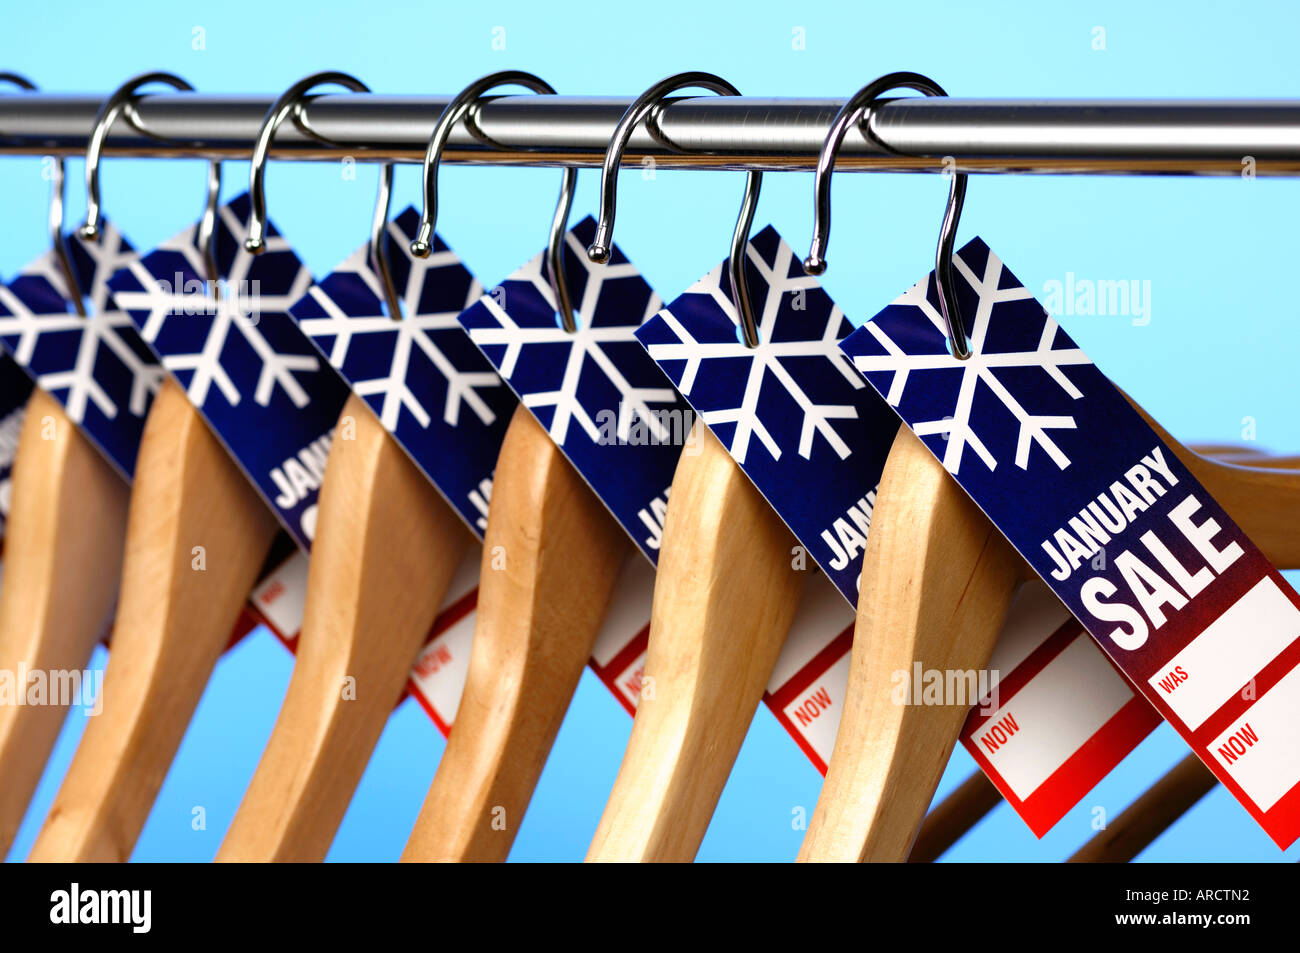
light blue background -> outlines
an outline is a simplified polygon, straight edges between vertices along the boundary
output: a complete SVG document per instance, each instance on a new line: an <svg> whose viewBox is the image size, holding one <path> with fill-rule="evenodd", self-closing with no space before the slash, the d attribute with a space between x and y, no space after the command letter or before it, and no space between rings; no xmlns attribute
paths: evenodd
<svg viewBox="0 0 1300 953"><path fill-rule="evenodd" d="M904 68L928 73L955 95L975 97L1300 97L1293 45L1300 21L1293 4L1095 2L1070 10L1044 3L607 4L594 8L532 3L250 3L147 3L9 4L3 14L1 68L21 71L49 91L106 93L129 75L158 68L178 72L204 92L276 92L311 71L343 68L384 93L451 93L481 74L510 67L537 71L563 93L631 95L669 73L692 68L719 72L752 96L845 96L881 73ZM1277 451L1300 449L1300 418L1295 413L1298 310L1292 275L1300 187L1288 180L1009 176L972 179L959 242L979 233L1031 289L1064 277L1150 280L1153 320L1143 328L1122 317L1068 317L1062 323L1102 367L1184 441L1237 441L1251 417L1261 444ZM291 657L260 631L222 660L134 853L138 860L208 860L214 855L273 724L291 669ZM835 227L825 284L846 312L859 323L929 270L946 186L933 176L838 176ZM633 172L623 175L617 240L662 296L670 299L724 257L741 189L740 173L660 172L652 182ZM516 842L513 860L577 860L583 856L619 764L631 721L591 675L585 676ZM790 860L803 834L791 825L796 808L813 809L821 780L765 709L760 709L699 855L701 860ZM558 182L557 171L446 168L439 230L489 286L535 253L544 240ZM329 856L336 860L392 860L400 853L444 744L421 710L408 702L391 720ZM274 164L267 178L271 215L318 276L365 240L373 194L373 170L346 182L336 164ZM1184 754L1182 743L1163 727L1041 842L1001 806L948 855L958 860L1061 860L1088 838L1094 805L1114 815ZM103 175L106 210L138 248L146 249L189 224L201 205L202 163L108 160ZM1142 854L1143 860L1295 860L1300 848L1280 852L1220 787ZM43 248L47 190L38 158L0 158L0 273L8 277ZM811 176L768 175L757 223L772 222L796 248L806 247L811 227ZM11 857L25 857L86 720L72 714ZM580 175L574 219L594 209L596 174ZM69 220L82 215L81 164L71 164ZM226 193L246 189L247 165L227 164ZM940 793L970 773L972 761L958 752ZM401 201L416 199L418 173L408 167L398 176ZM193 807L206 808L207 830L191 830ZM491 46L496 26L505 27L505 51ZM792 49L795 27L805 29L806 50ZM192 49L193 28L203 27L206 49ZM1092 49L1097 26L1105 28L1105 51Z"/></svg>

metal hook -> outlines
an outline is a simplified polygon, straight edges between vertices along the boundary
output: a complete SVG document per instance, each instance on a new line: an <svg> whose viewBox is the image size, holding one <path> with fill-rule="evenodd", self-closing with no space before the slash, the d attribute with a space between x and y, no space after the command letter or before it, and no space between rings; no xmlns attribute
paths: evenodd
<svg viewBox="0 0 1300 953"><path fill-rule="evenodd" d="M292 114L300 123L304 96L317 86L329 84L342 86L354 93L369 93L369 87L354 76L340 71L325 71L313 74L293 84L273 103L265 116L255 144L250 171L250 212L247 237L244 242L244 249L254 255L261 254L266 248L265 236L266 224L265 172L273 139L280 125ZM387 244L387 221L393 181L393 163L389 162L382 167L370 238L369 257L371 266L379 277L390 317L400 320L402 313L391 272Z"/></svg>
<svg viewBox="0 0 1300 953"><path fill-rule="evenodd" d="M438 197L437 176L442 154L456 124L467 117L489 90L502 85L519 85L539 94L554 95L557 91L538 76L524 71L508 70L489 74L469 85L450 101L441 114L430 137L423 166L424 206L415 240L410 243L411 254L422 259L430 254L437 217ZM549 235L547 257L550 284L564 329L570 333L576 331L576 322L565 275L563 256L565 235L575 189L577 170L571 166L565 168L560 192Z"/></svg>
<svg viewBox="0 0 1300 953"><path fill-rule="evenodd" d="M641 94L629 107L620 120L611 138L602 166L600 213L595 239L588 249L588 259L599 264L609 260L616 210L617 175L624 151L635 128L643 121L653 117L653 112L669 94L684 88L699 87L723 96L739 96L739 90L717 75L699 71L688 71L665 78ZM733 235L728 265L731 282L746 346L753 348L759 345L759 334L744 268L746 249L761 186L762 172L750 171L747 175L744 197Z"/></svg>
<svg viewBox="0 0 1300 953"><path fill-rule="evenodd" d="M77 232L83 240L97 242L100 236L101 200L99 169L103 148L113 123L124 114L134 127L147 134L136 120L133 107L140 87L159 81L181 91L194 92L194 87L178 76L165 72L150 72L133 77L117 88L102 105L95 119L86 154L87 218ZM217 272L213 239L220 186L220 162L213 159L209 165L204 211L199 223L197 241L204 258L206 278L214 293L218 293Z"/></svg>
<svg viewBox="0 0 1300 953"><path fill-rule="evenodd" d="M871 130L872 109L882 94L894 88L909 88L930 96L947 96L946 92L930 78L918 73L903 71L885 75L862 88L847 101L834 118L819 156L814 183L815 219L810 253L803 263L805 273L818 276L826 270L825 254L829 238L831 215L830 188L836 154L849 127L859 123L865 134L883 148L890 149ZM967 186L967 173L953 174L937 247L935 270L938 281L938 294L941 313L947 325L952 354L960 360L968 359L971 354L952 275L951 263L954 241Z"/></svg>
<svg viewBox="0 0 1300 953"><path fill-rule="evenodd" d="M54 163L48 219L48 227L51 240L51 248L59 271L62 276L74 309L78 316L87 317L84 301L68 252L65 237L62 230L64 214L65 160L57 156ZM36 91L37 87L31 81L19 74L10 72L0 72L0 82L10 83L25 91Z"/></svg>
<svg viewBox="0 0 1300 953"><path fill-rule="evenodd" d="M373 213L368 255L370 266L380 279L381 287L390 318L400 320L403 316L401 303L392 274L388 245L388 221L393 183L394 165L388 162L381 170L375 208Z"/></svg>

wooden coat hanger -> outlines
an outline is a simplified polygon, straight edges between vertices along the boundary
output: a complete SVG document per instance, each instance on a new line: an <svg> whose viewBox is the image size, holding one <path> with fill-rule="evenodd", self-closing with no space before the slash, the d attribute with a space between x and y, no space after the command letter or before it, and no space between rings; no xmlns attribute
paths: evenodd
<svg viewBox="0 0 1300 953"><path fill-rule="evenodd" d="M1101 831L1068 859L1072 863L1122 863L1130 861L1213 789L1219 781L1196 754L1188 754Z"/></svg>
<svg viewBox="0 0 1300 953"><path fill-rule="evenodd" d="M985 667L1014 594L1031 570L907 426L899 427L880 480L865 550L845 705L821 795L799 853L799 860L906 860L967 711L959 706L896 705L892 702L892 672L911 671L914 658L939 669ZM803 269L810 274L824 273L830 225L830 186L836 155L849 128L869 124L871 109L883 93L902 86L930 96L947 95L932 79L915 73L891 73L868 84L848 99L832 122L820 154L815 182L815 217L812 244ZM956 357L970 353L948 267L966 188L967 173L953 174L936 257L940 307Z"/></svg>
<svg viewBox="0 0 1300 953"><path fill-rule="evenodd" d="M36 672L83 671L110 618L119 585L129 490L121 476L67 415L59 401L37 387L28 399L11 474L11 513L5 532L5 584L0 590L0 670ZM0 705L0 858L8 853L61 729L68 707L49 697L43 705ZM51 191L49 225L54 261L75 311L84 319L88 317L63 236L64 161L55 162ZM28 89L35 88L22 77L4 73L2 78Z"/></svg>
<svg viewBox="0 0 1300 953"><path fill-rule="evenodd" d="M1180 818L1217 784L1217 780L1196 755L1190 753L1073 855L1068 862L1128 862ZM910 864L934 862L1002 801L1001 794L982 772L977 770L928 813L907 859Z"/></svg>
<svg viewBox="0 0 1300 953"><path fill-rule="evenodd" d="M493 486L472 654L465 688L449 742L402 859L407 860L505 860L604 618L623 564L631 548L626 533L527 410L519 408L502 447ZM443 112L426 157L426 209L436 208L435 181L431 175L450 129L479 97L495 86L513 82L545 94L555 91L530 73L507 72L486 77L468 88ZM552 226L548 272L561 321L571 330L576 326L563 273L562 247L576 170L568 169ZM643 116L643 97L626 111L607 148L600 220L611 228L614 178L627 137ZM506 570L497 572L490 564L499 547L507 554ZM608 229L603 239L606 256L611 243Z"/></svg>
<svg viewBox="0 0 1300 953"><path fill-rule="evenodd" d="M800 852L800 860L906 860L967 712L960 706L896 705L891 699L894 671L911 671L914 660L944 670L985 670L1015 591L1033 572L908 427L900 427L881 479L865 552L846 700L824 786ZM1286 533L1283 526L1300 501L1300 485L1283 473L1207 461L1169 440L1176 453L1236 521L1256 527L1259 547L1285 563L1300 551L1300 533ZM848 129L870 119L871 106L888 90L902 86L933 96L947 95L934 81L915 73L892 73L866 85L847 101L833 121L820 155L815 183L816 213L812 249L803 266L811 274L822 273L830 223L830 185L835 155ZM966 186L965 172L953 175L935 259L939 306L955 357L967 357L969 348L949 264Z"/></svg>
<svg viewBox="0 0 1300 953"><path fill-rule="evenodd" d="M804 574L792 567L793 535L703 422L696 421L699 454L683 454L676 471L664 526L643 683L654 684L653 697L643 692L622 764L587 857L588 861L688 861L694 858L781 650L802 594Z"/></svg>
<svg viewBox="0 0 1300 953"><path fill-rule="evenodd" d="M622 764L586 859L593 862L693 860L788 633L803 590L804 576L794 566L795 539L753 484L701 420L691 435L700 452L683 453L676 468L661 542L643 684L643 690ZM638 97L619 122L604 161L600 223L588 256L603 261L612 245L616 174L630 134L667 95L686 87L700 87L721 95L739 95L735 87L714 74L694 72L669 76ZM758 330L744 272L748 236L761 184L761 173L750 172L727 266L744 339L752 346L758 344Z"/></svg>
<svg viewBox="0 0 1300 953"><path fill-rule="evenodd" d="M929 668L980 670L986 666L1014 594L1029 571L1022 559L918 438L904 425L895 439L882 475L865 550L856 627L843 713L823 788L799 854L799 860L905 860L968 711L962 706L895 705L892 672L911 671L916 658Z"/></svg>
<svg viewBox="0 0 1300 953"><path fill-rule="evenodd" d="M908 863L930 863L937 860L1003 800L1002 794L981 770L977 769L937 805L930 808L907 858Z"/></svg>
<svg viewBox="0 0 1300 953"><path fill-rule="evenodd" d="M504 861L604 620L623 563L631 548L628 536L531 413L521 405L511 420L495 473L484 549L472 652L465 685L448 743L403 855L405 861ZM493 568L494 553L505 551L506 568Z"/></svg>
<svg viewBox="0 0 1300 953"><path fill-rule="evenodd" d="M383 426L363 399L352 395L344 407L329 454L318 503L316 532L309 563L305 608L292 677L268 744L218 853L217 861L323 861L393 707L401 698L413 664L471 538L457 514ZM276 130L314 86L332 82L363 93L368 87L346 73L318 73L296 83L273 105L263 126L253 170L254 191L260 189L267 150ZM401 321L401 305L393 287L384 240L392 179L392 164L382 170L370 256L381 276L390 317Z"/></svg>
<svg viewBox="0 0 1300 953"><path fill-rule="evenodd" d="M12 510L6 529L4 585L0 589L0 669L7 671L83 671L112 614L121 571L128 499L128 485L68 417L57 400L37 388L29 399L12 472ZM0 705L0 857L8 853L61 729L67 709L64 704Z"/></svg>
<svg viewBox="0 0 1300 953"><path fill-rule="evenodd" d="M1224 463L1231 463L1255 468L1278 469L1300 469L1300 455L1275 455L1259 447L1242 444L1199 444L1192 448L1198 455L1211 458Z"/></svg>
<svg viewBox="0 0 1300 953"><path fill-rule="evenodd" d="M224 648L276 532L275 520L179 386L169 379L160 388L146 423L129 510L119 603L103 687L104 712L90 720L30 856L31 861L127 861L211 673ZM193 547L204 546L206 570L193 569Z"/></svg>
<svg viewBox="0 0 1300 953"><path fill-rule="evenodd" d="M935 669L985 669L1012 598L1029 568L910 430L902 426L886 465L865 553L857 624L845 708L823 790L799 856L804 860L905 860L966 714L959 706L896 706L890 699L892 671L909 670L916 659ZM1203 458L1177 443L1143 414L1172 449L1277 566L1297 565L1300 558L1300 482L1292 472L1220 463Z"/></svg>
<svg viewBox="0 0 1300 953"><path fill-rule="evenodd" d="M1210 459L1182 445L1130 398L1125 395L1134 408L1240 526L1276 567L1300 569L1300 528L1296 524L1300 503L1300 484L1295 477L1292 457L1242 458L1241 462L1222 462Z"/></svg>
<svg viewBox="0 0 1300 953"><path fill-rule="evenodd" d="M103 682L103 712L89 723L28 859L36 861L126 861L130 855L216 661L224 648L277 530L273 516L177 383L168 380L161 385L146 420L130 499L120 588L109 662ZM80 234L89 241L98 238L98 160L109 128L145 83L161 81L180 89L193 88L172 74L153 73L134 78L118 89L99 112L87 154L88 219ZM211 246L219 187L218 168L211 164L207 206L198 234L211 280L216 275ZM196 547L203 547L203 569L196 568Z"/></svg>
<svg viewBox="0 0 1300 953"><path fill-rule="evenodd" d="M1254 465L1266 465L1264 461L1280 459L1271 455L1263 449L1245 444L1198 444L1193 450L1200 455L1226 462L1259 461Z"/></svg>
<svg viewBox="0 0 1300 953"><path fill-rule="evenodd" d="M337 439L332 443L318 504L318 522L309 565L305 609L291 681L266 749L216 857L217 861L310 861L324 858L394 705L401 697L412 666L471 537L458 516L384 428L363 400L353 395L345 407L339 426L355 427L355 439Z"/></svg>
<svg viewBox="0 0 1300 953"><path fill-rule="evenodd" d="M1283 470L1300 470L1300 456L1278 456L1254 453L1230 457L1226 456L1218 458L1221 462L1230 463L1249 468Z"/></svg>

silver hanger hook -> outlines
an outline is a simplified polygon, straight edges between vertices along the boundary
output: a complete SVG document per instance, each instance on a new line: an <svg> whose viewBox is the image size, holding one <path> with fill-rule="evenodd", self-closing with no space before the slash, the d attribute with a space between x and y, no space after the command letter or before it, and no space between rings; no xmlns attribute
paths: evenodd
<svg viewBox="0 0 1300 953"><path fill-rule="evenodd" d="M825 255L829 238L831 218L830 186L836 155L849 128L858 123L866 135L883 148L890 149L874 133L871 127L873 108L883 93L895 88L909 88L930 96L947 96L946 92L930 78L916 72L902 71L884 75L861 89L848 100L834 118L819 156L814 183L815 218L810 253L802 265L806 274L821 275L826 269ZM937 277L940 310L948 329L948 336L953 355L961 360L969 359L971 353L952 275L951 262L955 237L966 192L967 174L963 172L953 174L936 252L935 272Z"/></svg>
<svg viewBox="0 0 1300 953"><path fill-rule="evenodd" d="M699 87L723 96L739 96L739 90L717 75L699 71L688 71L665 78L641 94L623 114L612 136L603 161L599 218L594 240L588 249L588 258L597 264L608 261L611 251L616 208L617 176L625 149L635 128L643 121L652 120L654 111L669 94L684 88ZM744 197L733 235L728 265L729 275L746 345L752 348L759 344L759 334L744 268L746 249L761 186L762 172L750 171L747 175Z"/></svg>
<svg viewBox="0 0 1300 953"><path fill-rule="evenodd" d="M281 124L292 115L300 122L305 96L317 86L330 84L342 86L354 93L369 93L370 88L354 76L341 71L323 71L305 77L288 88L272 105L264 117L255 145L250 168L250 211L247 236L244 242L244 249L255 256L266 249L265 235L267 218L265 190L265 172L273 139ZM390 161L382 166L368 252L370 264L379 277L390 317L400 320L402 313L391 272L387 244L387 221L393 181L393 165Z"/></svg>
<svg viewBox="0 0 1300 953"><path fill-rule="evenodd" d="M456 124L467 118L483 96L492 89L504 85L519 85L539 94L554 95L557 91L538 76L524 71L508 70L489 74L470 84L448 103L441 114L430 137L423 166L424 205L416 237L410 244L411 253L418 258L427 257L431 252L438 211L438 171L444 149ZM560 192L549 235L547 257L550 284L563 327L571 334L576 330L576 322L565 275L563 256L565 235L575 189L577 170L571 166L565 168Z"/></svg>
<svg viewBox="0 0 1300 953"><path fill-rule="evenodd" d="M110 130L115 121L124 114L133 127L147 134L135 117L134 106L140 88L151 83L160 82L182 91L193 92L194 88L187 81L173 74L159 71L137 75L119 86L102 105L95 119L86 154L87 218L77 232L84 241L98 242L101 231L101 194L99 182L99 171L103 148ZM217 275L213 238L220 185L220 162L213 159L209 164L204 211L198 227L197 244L204 257L207 280L214 294L218 294Z"/></svg>
<svg viewBox="0 0 1300 953"><path fill-rule="evenodd" d="M48 218L48 225L52 252L75 311L79 317L86 317L85 303L68 253L66 240L63 234L65 176L65 160L61 157L56 157L54 162ZM36 91L36 85L22 75L11 72L0 72L0 81L12 84L25 91Z"/></svg>

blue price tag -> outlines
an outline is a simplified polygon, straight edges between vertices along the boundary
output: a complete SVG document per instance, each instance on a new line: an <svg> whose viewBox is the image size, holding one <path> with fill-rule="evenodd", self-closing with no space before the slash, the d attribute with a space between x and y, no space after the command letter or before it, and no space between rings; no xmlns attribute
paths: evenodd
<svg viewBox="0 0 1300 953"><path fill-rule="evenodd" d="M961 362L949 353L932 273L843 342L856 367L894 408L1137 687L1282 848L1300 834L1300 597L1142 417L983 242L975 238L953 260L960 307L969 325L973 357Z"/></svg>
<svg viewBox="0 0 1300 953"><path fill-rule="evenodd" d="M242 195L219 209L215 242L221 296L215 298L205 286L201 252L196 245L196 228L190 228L120 271L108 282L113 295L167 370L176 379L300 546L308 549L315 527L316 503L334 427L348 395L347 386L288 313L312 284L312 277L277 231L270 229L265 253L254 257L242 248L250 202Z"/></svg>
<svg viewBox="0 0 1300 953"><path fill-rule="evenodd" d="M105 224L98 242L86 242L75 234L66 237L70 263L84 297L86 317L77 314L53 252L47 252L30 264L6 288L0 287L0 343L45 391L60 402L68 416L126 479L131 480L151 399L165 373L147 346L143 343L129 317L113 302L108 284L115 272L139 260L129 244L111 224Z"/></svg>
<svg viewBox="0 0 1300 953"><path fill-rule="evenodd" d="M561 326L541 253L479 299L459 317L463 327L652 563L657 562L663 515L676 463L693 425L693 412L635 338L635 330L660 307L660 300L620 250L614 247L608 264L590 264L584 252L595 233L595 223L589 216L566 234L565 263L568 289L577 309L577 332L569 333Z"/></svg>
<svg viewBox="0 0 1300 953"><path fill-rule="evenodd" d="M457 316L480 296L482 288L455 254L435 235L433 253L425 260L411 257L408 246L418 227L418 214L409 208L387 225L392 277L404 314L397 316L386 314L381 281L369 263L369 244L361 247L290 309L302 329L351 386L481 540L485 532L492 475L502 441L517 400L461 326Z"/></svg>
<svg viewBox="0 0 1300 953"><path fill-rule="evenodd" d="M856 606L858 579L878 481L898 424L898 416L855 372L838 345L853 328L814 277L805 276L792 250L770 225L752 239L747 250L746 274L759 329L759 346L750 349L742 340L725 261L671 303L636 333L637 337L847 600Z"/></svg>

